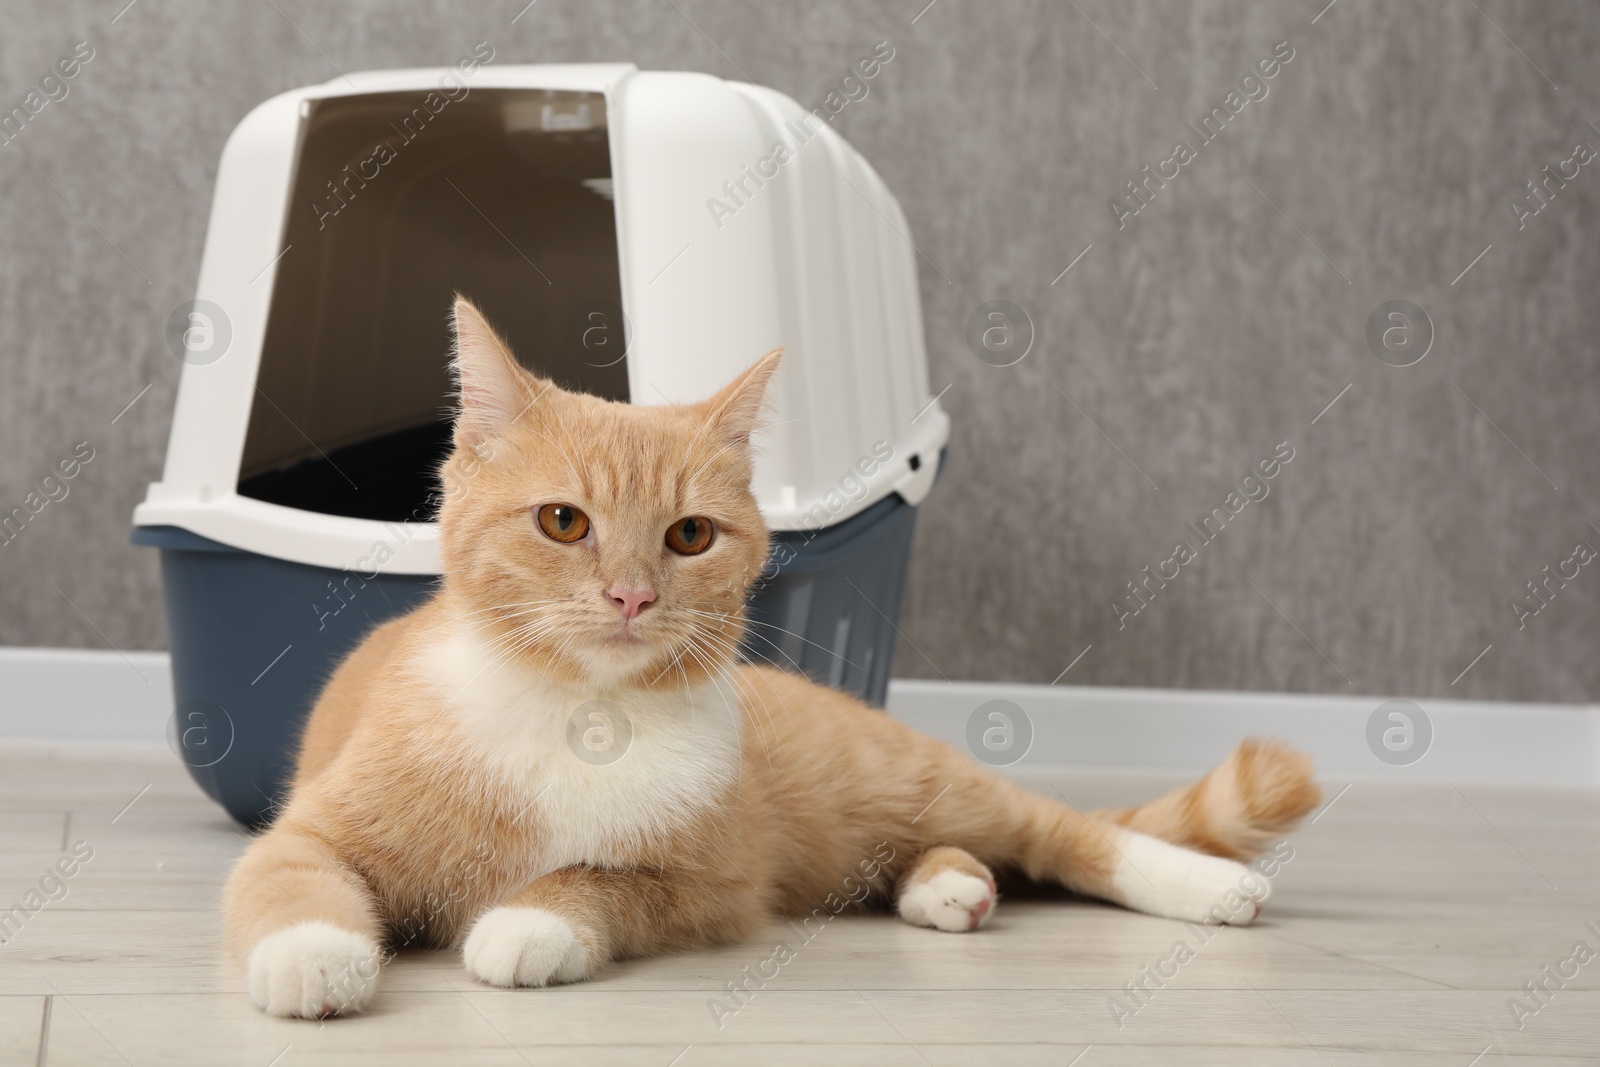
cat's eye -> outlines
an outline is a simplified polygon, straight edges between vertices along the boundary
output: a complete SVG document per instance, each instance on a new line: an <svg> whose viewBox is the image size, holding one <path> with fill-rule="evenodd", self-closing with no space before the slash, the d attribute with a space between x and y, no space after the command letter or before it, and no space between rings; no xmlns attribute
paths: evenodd
<svg viewBox="0 0 1600 1067"><path fill-rule="evenodd" d="M714 527L711 519L701 516L691 516L679 520L669 527L666 534L666 545L675 552L684 555L694 555L705 551L712 543L714 536Z"/></svg>
<svg viewBox="0 0 1600 1067"><path fill-rule="evenodd" d="M537 511L537 521L540 528L549 538L561 543L574 543L583 539L589 531L590 523L588 516L582 511L568 504L552 503L540 506Z"/></svg>

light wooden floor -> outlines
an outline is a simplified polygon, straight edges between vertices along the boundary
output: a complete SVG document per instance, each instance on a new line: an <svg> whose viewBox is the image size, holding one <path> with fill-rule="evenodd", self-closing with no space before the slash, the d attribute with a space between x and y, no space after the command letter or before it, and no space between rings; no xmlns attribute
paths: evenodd
<svg viewBox="0 0 1600 1067"><path fill-rule="evenodd" d="M1354 785L1293 840L1294 857L1275 877L1276 903L1254 928L1221 931L1203 945L1182 925L1035 891L1004 898L991 928L969 936L914 929L885 916L839 917L806 944L787 926L743 947L614 965L591 982L548 990L498 991L475 984L448 953L402 956L387 972L373 1012L320 1025L267 1019L247 1003L240 975L218 960L217 887L246 840L192 785L170 754L0 747L0 909L17 904L73 840L90 843L94 859L0 951L0 1064L189 1064L295 1067L304 1064L636 1064L677 1067L717 1064L1029 1065L1210 1064L1328 1065L1361 1062L1401 1065L1600 1064L1600 958L1589 963L1518 1030L1506 1001L1583 942L1600 952L1600 863L1600 795L1565 791ZM717 1026L707 1002L784 939L797 955L742 1011ZM1146 796L1165 784L1155 779L1065 773L1048 777L1082 807ZM1119 1029L1107 1001L1168 955L1181 938L1195 955Z"/></svg>

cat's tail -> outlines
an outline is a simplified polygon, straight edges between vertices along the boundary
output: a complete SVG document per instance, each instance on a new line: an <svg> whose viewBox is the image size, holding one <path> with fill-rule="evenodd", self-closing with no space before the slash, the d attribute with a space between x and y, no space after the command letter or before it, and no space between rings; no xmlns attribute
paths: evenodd
<svg viewBox="0 0 1600 1067"><path fill-rule="evenodd" d="M1310 758L1274 740L1250 739L1239 745L1224 762L1192 785L1181 787L1152 802L1122 810L1094 812L1092 816L1177 845L1229 859L1247 861L1263 853L1276 840L1289 832L1320 803L1321 792L1314 780Z"/></svg>

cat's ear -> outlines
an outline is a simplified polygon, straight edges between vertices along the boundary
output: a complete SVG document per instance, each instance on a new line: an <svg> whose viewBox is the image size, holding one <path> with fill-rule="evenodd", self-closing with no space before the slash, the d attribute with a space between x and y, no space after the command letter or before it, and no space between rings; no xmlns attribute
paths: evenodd
<svg viewBox="0 0 1600 1067"><path fill-rule="evenodd" d="M767 390L783 356L783 348L777 348L769 352L706 402L709 423L724 441L737 447L745 447L759 425L767 400Z"/></svg>
<svg viewBox="0 0 1600 1067"><path fill-rule="evenodd" d="M494 330L473 303L457 294L452 315L453 349L452 370L461 406L454 425L457 445L474 445L501 432L524 413L538 394L537 380L518 365L508 345Z"/></svg>

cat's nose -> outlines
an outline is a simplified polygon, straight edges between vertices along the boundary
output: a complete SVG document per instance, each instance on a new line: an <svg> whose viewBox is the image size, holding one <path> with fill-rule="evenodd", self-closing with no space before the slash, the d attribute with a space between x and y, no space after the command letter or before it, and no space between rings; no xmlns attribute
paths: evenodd
<svg viewBox="0 0 1600 1067"><path fill-rule="evenodd" d="M656 599L656 594L652 590L640 588L627 588L619 586L613 586L606 591L609 598L621 613L625 621L631 621Z"/></svg>

